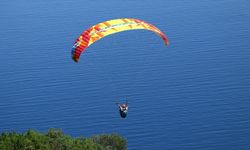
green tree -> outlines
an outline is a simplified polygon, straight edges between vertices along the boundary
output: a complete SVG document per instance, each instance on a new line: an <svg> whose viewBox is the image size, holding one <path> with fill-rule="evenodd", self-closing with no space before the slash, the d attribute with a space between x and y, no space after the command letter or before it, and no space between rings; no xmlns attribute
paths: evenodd
<svg viewBox="0 0 250 150"><path fill-rule="evenodd" d="M97 135L90 138L80 137L74 138L70 136L63 133L62 130L56 129L50 129L45 133L41 133L31 129L23 133L19 134L15 132L4 132L0 134L0 150L126 150L126 147L127 141L123 138L117 134L113 134Z"/></svg>

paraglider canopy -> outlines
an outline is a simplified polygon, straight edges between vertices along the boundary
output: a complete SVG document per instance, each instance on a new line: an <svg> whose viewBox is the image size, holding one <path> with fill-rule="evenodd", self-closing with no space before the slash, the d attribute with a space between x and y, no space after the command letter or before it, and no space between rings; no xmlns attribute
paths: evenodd
<svg viewBox="0 0 250 150"><path fill-rule="evenodd" d="M167 38L164 33L159 30L158 28L153 25L146 22L138 19L128 18L119 18L121 19L116 19L103 22L95 25L86 30L78 37L73 46L71 51L72 59L76 62L78 62L80 56L83 51L89 46L98 40L108 35L124 31L131 30L141 29L153 31L154 32L161 37L166 45L170 44L169 43Z"/></svg>

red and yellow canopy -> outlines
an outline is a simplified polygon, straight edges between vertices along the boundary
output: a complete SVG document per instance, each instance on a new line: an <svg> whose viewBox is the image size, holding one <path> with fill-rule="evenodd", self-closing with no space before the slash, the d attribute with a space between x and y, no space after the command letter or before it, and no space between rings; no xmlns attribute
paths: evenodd
<svg viewBox="0 0 250 150"><path fill-rule="evenodd" d="M72 49L72 59L76 62L78 62L80 56L83 51L89 46L98 40L108 35L120 32L129 30L142 29L149 30L154 32L162 38L167 46L169 42L164 33L154 26L153 25L141 20L129 18L122 18L120 19L116 19L103 22L95 25L84 31L76 40Z"/></svg>

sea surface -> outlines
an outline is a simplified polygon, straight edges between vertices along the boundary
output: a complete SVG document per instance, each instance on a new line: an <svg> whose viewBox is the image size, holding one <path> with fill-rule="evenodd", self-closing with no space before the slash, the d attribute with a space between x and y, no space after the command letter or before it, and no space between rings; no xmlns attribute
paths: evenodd
<svg viewBox="0 0 250 150"><path fill-rule="evenodd" d="M74 137L81 136L89 137L96 134L118 133L128 140L128 150L165 150L169 149L202 150L250 150L250 8L250 0L195 0L191 1L181 0L74 0L10 0L2 0L0 6L0 132L9 131L23 132L30 128L43 132L51 128L58 128ZM83 31L91 26L104 21L124 17L141 19L155 25L166 34L170 42L170 46L165 46L162 40L152 32L144 30L129 31L111 35L91 45L81 57L78 64L71 60L71 48L75 40ZM120 119L116 103L129 101L129 110L127 119Z"/></svg>

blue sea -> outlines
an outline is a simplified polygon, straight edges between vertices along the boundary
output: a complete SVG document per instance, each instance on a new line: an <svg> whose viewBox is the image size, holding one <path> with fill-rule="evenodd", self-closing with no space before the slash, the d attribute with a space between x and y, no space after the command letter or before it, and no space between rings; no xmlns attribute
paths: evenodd
<svg viewBox="0 0 250 150"><path fill-rule="evenodd" d="M9 131L23 132L31 128L45 133L49 128L57 128L74 137L83 136L89 137L97 134L118 133L128 140L128 150L174 150L178 149L187 150L250 150L250 8L250 0L196 0L192 1L178 0L111 0L107 1L99 0L22 0L2 0L0 7L0 132ZM81 57L79 63L75 63L71 58L71 48L74 42L83 31L93 25L107 20L127 17L144 20L156 26L165 33L170 42L170 46L165 46L162 40L152 32L144 30L138 30L123 32L106 37L90 46ZM129 111L126 119L120 118L116 103L129 101Z"/></svg>

